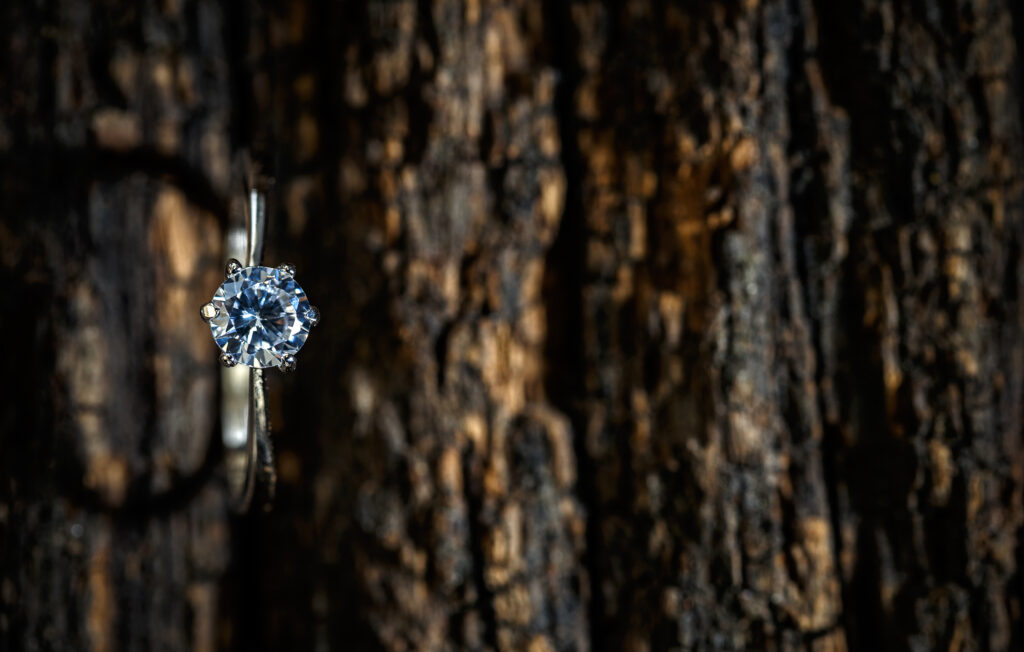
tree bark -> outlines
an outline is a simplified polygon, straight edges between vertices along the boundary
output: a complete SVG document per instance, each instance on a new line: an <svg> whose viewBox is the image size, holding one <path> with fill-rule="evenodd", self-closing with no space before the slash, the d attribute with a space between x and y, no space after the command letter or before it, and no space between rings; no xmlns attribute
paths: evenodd
<svg viewBox="0 0 1024 652"><path fill-rule="evenodd" d="M0 326L9 381L0 409L0 637L6 650L277 649L569 650L756 649L1020 649L1024 644L1024 460L1021 401L1024 390L1021 48L1024 12L1008 0L778 0L705 2L489 0L95 3L54 0L0 6L5 48L0 59ZM268 377L279 479L273 512L230 516L220 470L216 351L197 312L219 283L234 157L248 148L276 178L266 260L293 263L322 317L292 375Z"/></svg>

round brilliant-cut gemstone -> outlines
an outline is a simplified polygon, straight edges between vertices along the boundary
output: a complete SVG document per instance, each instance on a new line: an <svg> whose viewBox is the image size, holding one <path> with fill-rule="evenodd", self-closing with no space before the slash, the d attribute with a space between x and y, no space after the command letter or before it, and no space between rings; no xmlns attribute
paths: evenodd
<svg viewBox="0 0 1024 652"><path fill-rule="evenodd" d="M217 313L209 322L213 337L217 345L223 352L232 356L238 363L257 368L280 366L285 355L293 355L303 346L316 315L303 290L287 270L258 266L238 270L227 278L218 289L212 301Z"/></svg>

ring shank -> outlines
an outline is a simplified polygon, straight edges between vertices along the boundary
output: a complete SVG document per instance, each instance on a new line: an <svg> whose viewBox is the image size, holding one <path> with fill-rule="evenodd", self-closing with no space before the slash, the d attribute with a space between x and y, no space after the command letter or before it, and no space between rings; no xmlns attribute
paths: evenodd
<svg viewBox="0 0 1024 652"><path fill-rule="evenodd" d="M252 501L255 490L258 449L261 445L269 457L269 422L262 370L240 365L222 368L222 438L225 450L228 490L232 507L239 512L247 511ZM245 261L245 266L249 267L261 264L264 245L266 216L266 195L260 188L252 187L248 193L244 224L232 227L228 231L225 246L227 257Z"/></svg>

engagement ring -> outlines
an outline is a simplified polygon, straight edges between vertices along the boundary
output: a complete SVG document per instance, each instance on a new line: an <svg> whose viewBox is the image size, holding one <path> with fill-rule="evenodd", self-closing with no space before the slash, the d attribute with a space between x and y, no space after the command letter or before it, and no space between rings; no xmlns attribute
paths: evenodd
<svg viewBox="0 0 1024 652"><path fill-rule="evenodd" d="M261 265L266 219L266 196L263 188L252 182L245 213L245 226L229 229L226 248L230 257L225 270L225 279L209 302L201 307L200 314L210 327L214 342L221 351L219 358L222 366L222 435L226 451L228 485L233 507L240 512L247 511L259 483L268 502L273 494L275 479L263 369L277 366L283 371L293 371L296 366L296 355L304 344L310 330L321 319L318 310L310 304L304 291L295 278L296 268L290 264L268 267Z"/></svg>

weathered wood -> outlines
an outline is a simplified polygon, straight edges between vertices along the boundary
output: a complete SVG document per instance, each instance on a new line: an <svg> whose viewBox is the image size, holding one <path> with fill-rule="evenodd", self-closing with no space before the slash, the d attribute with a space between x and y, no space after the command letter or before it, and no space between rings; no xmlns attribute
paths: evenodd
<svg viewBox="0 0 1024 652"><path fill-rule="evenodd" d="M194 319L195 308L217 278L220 198L226 189L230 149L226 128L231 106L223 38L224 16L218 2L149 6L56 2L44 4L6 3L3 8L3 88L0 92L0 181L3 185L3 339L11 344L3 404L3 496L2 629L5 649L214 649L216 640L218 579L228 562L228 533L220 490L208 481L210 441L215 435L216 378L203 325Z"/></svg>
<svg viewBox="0 0 1024 652"><path fill-rule="evenodd" d="M619 647L687 645L857 647L1012 647L1019 630L1019 594L1014 591L1020 532L1019 186L1021 157L1010 16L1004 3L970 3L958 10L936 3L720 3L674 8L630 1L612 11L598 3L577 3L579 87L574 95L582 162L581 217L584 238L582 437L592 464L590 539L596 590L591 625Z"/></svg>
<svg viewBox="0 0 1024 652"><path fill-rule="evenodd" d="M920 649L968 646L983 649L1015 649L1021 646L1019 565L1022 521L1021 386L1021 113L1016 54L1009 3L976 3L957 8L932 2L906 9L886 4L851 14L833 6L821 6L822 60L836 102L861 120L852 123L850 154L852 198L857 218L851 225L849 258L844 271L847 329L840 353L850 364L836 376L843 400L835 421L840 426L835 518L842 530L844 573L851 603L846 626L855 644L904 644ZM875 54L856 44L867 24L875 25L881 40Z"/></svg>
<svg viewBox="0 0 1024 652"><path fill-rule="evenodd" d="M575 59L581 74L574 98L582 171L580 216L584 243L582 404L579 425L584 454L590 459L591 533L595 603L590 622L612 649L683 646L740 648L769 646L843 648L840 588L824 474L817 317L835 323L835 289L815 287L819 268L841 265L850 214L843 188L825 187L843 174L847 122L829 105L808 40L810 9L785 3L705 4L656 10L650 3L630 2L614 11L596 3L577 3L572 8L579 30ZM807 206L808 182L821 194L820 204ZM809 250L811 229L822 234L822 247Z"/></svg>
<svg viewBox="0 0 1024 652"><path fill-rule="evenodd" d="M7 385L0 409L0 648L14 650L265 649L1020 649L1024 491L1021 400L1024 389L1021 48L1024 12L1007 0L919 1L729 0L712 2L492 0L52 2L0 6L0 312ZM196 311L219 281L233 155L249 148L277 178L267 260L294 262L323 317L292 374L268 379L280 482L273 512L230 518L220 482L215 351Z"/></svg>
<svg viewBox="0 0 1024 652"><path fill-rule="evenodd" d="M268 609L294 619L271 633L274 647L286 647L293 637L330 644L356 634L357 646L401 648L579 649L588 645L580 564L584 517L574 494L575 466L570 425L545 400L542 381L545 314L541 291L545 254L559 227L565 185L554 105L557 76L538 50L543 28L540 2L465 5L461 3L371 2L362 7L295 3L267 17L266 40L254 46L270 61L303 61L309 67L274 69L256 82L280 89L258 113L277 117L255 127L267 138L279 134L283 203L282 242L295 242L292 257L301 260L325 319L310 353L293 392L289 392L285 420L318 414L307 442L280 441L281 455L302 465L301 472L282 474L282 489L308 493L295 507L314 538L299 543L318 562L294 579L301 604L316 604L313 614L293 607L294 594L267 585ZM265 536L294 543L294 514L286 507L271 515ZM271 545L260 564L274 564L281 546Z"/></svg>

